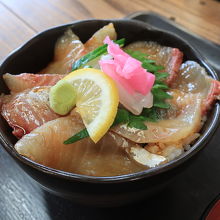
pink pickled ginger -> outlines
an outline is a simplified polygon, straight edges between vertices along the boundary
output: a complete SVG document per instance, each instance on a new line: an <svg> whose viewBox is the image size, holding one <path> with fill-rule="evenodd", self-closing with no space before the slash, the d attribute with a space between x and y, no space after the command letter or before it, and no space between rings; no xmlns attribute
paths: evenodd
<svg viewBox="0 0 220 220"><path fill-rule="evenodd" d="M107 74L114 79L118 81L121 81L121 84L126 88L128 88L128 92L132 93L136 91L144 95L146 95L151 89L153 85L155 80L155 76L151 73L147 72L142 66L141 62L133 58L122 50L119 46L112 41L111 41L109 37L106 37L104 43L108 44L108 53L114 58L110 60L100 60L100 65L103 71Z"/></svg>
<svg viewBox="0 0 220 220"><path fill-rule="evenodd" d="M107 48L108 52L113 58L108 60L100 60L99 63L102 70L104 72L108 75L115 81L117 86L119 90L120 102L129 110L135 114L140 114L144 106L149 108L152 107L153 101L153 97L149 95L155 80L155 76L151 73L147 72L142 66L141 62L133 58L122 50L118 45L111 41L109 37L105 38L104 43L108 44ZM145 96L149 97L152 100L148 100L145 103L141 102L141 99L144 99ZM127 96L132 101L125 100ZM135 107L133 103L140 105Z"/></svg>

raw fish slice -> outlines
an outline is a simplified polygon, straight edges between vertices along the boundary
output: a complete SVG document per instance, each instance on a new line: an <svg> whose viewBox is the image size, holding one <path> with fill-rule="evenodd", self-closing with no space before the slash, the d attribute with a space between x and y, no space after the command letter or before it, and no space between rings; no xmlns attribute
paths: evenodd
<svg viewBox="0 0 220 220"><path fill-rule="evenodd" d="M84 45L85 49L83 52L83 54L85 54L93 50L102 45L103 45L103 42L108 35L111 40L115 40L117 39L117 35L113 24L111 23L107 25L100 29L96 32L95 33Z"/></svg>
<svg viewBox="0 0 220 220"><path fill-rule="evenodd" d="M26 135L16 143L15 147L18 153L27 157L40 164L60 170L81 174L96 176L110 176L131 173L146 169L146 167L138 164L134 161L130 159L124 149L135 145L134 143L130 142L114 133L108 132L96 145L88 138L69 145L64 145L63 141L78 132L84 128L82 121L75 117L71 116L67 116L65 117L59 118L52 121L48 122L32 131L31 133Z"/></svg>
<svg viewBox="0 0 220 220"><path fill-rule="evenodd" d="M63 36L58 40L56 44L55 49L54 61L49 64L46 68L39 72L40 73L47 73L66 74L70 72L71 72L72 66L73 63L82 56L88 53L98 47L102 45L104 40L106 36L110 36L111 39L116 39L117 37L114 27L112 23L111 23L98 30L83 46L83 44L79 39L70 29L65 32L64 36Z"/></svg>
<svg viewBox="0 0 220 220"><path fill-rule="evenodd" d="M1 113L8 123L13 129L13 133L17 138L21 138L25 134L31 132L32 130L48 121L61 117L56 114L50 109L49 104L49 91L50 87L34 87L36 88L26 90L22 92L12 95L7 95L3 97L3 103Z"/></svg>
<svg viewBox="0 0 220 220"><path fill-rule="evenodd" d="M187 93L199 93L202 95L203 99L202 111L203 115L205 115L212 105L216 99L220 99L220 82L215 80L209 76L207 75L206 70L197 63L193 61L186 61L186 62L182 64L180 69L180 73L176 81L172 86L172 87Z"/></svg>
<svg viewBox="0 0 220 220"><path fill-rule="evenodd" d="M3 78L11 93L15 93L25 91L23 90L28 89L39 86L51 86L55 85L58 81L64 77L63 75L55 74L39 74L23 73L18 75L14 75L7 73L3 75Z"/></svg>
<svg viewBox="0 0 220 220"><path fill-rule="evenodd" d="M149 41L150 42L140 41L139 42L135 42L128 45L125 49L131 49L129 50L139 51L149 55L148 58L156 61L156 64L160 65L165 67L165 71L169 73L169 76L166 81L168 85L171 85L176 79L177 78L180 66L182 64L183 54L179 49L170 47L162 46L157 43Z"/></svg>
<svg viewBox="0 0 220 220"><path fill-rule="evenodd" d="M54 58L52 62L45 68L38 73L43 74L47 73L52 74L66 74L70 72L71 72L72 66L72 65L76 59L77 60L84 49L84 45L83 44L79 39L72 31L71 29L68 29L61 38L58 39L55 46Z"/></svg>
<svg viewBox="0 0 220 220"><path fill-rule="evenodd" d="M122 136L128 139L137 143L156 143L158 142L163 143L176 142L181 140L187 137L196 132L200 129L201 125L201 97L196 94L187 94L182 92L175 90L169 93L174 97L170 100L172 107L163 117L166 118L156 122L146 122L148 130L143 130L132 128L130 128L126 125L119 125L112 128L113 131Z"/></svg>
<svg viewBox="0 0 220 220"><path fill-rule="evenodd" d="M220 100L220 82L216 80L212 80L211 84L210 89L207 96L203 102L202 111L203 115L206 115L208 111L209 111L216 100Z"/></svg>
<svg viewBox="0 0 220 220"><path fill-rule="evenodd" d="M174 88L182 91L188 93L201 93L203 97L206 97L210 89L212 78L207 75L206 70L197 63L193 61L186 61L186 62L182 64L180 68L180 72L175 82L173 83L172 88Z"/></svg>

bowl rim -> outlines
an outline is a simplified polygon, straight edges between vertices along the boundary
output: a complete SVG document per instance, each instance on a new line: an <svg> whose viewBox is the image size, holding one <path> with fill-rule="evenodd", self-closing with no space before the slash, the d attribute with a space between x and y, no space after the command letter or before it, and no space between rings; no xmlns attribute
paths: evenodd
<svg viewBox="0 0 220 220"><path fill-rule="evenodd" d="M92 183L117 183L122 182L133 181L154 176L158 174L166 172L182 164L202 149L214 133L217 128L220 121L220 104L216 103L213 107L213 119L210 124L207 130L191 147L191 148L173 160L167 163L160 166L137 172L133 173L115 176L106 176L102 177L98 176L91 176L79 174L72 173L64 171L51 168L35 162L19 154L15 149L13 145L7 142L2 134L2 131L0 131L0 141L6 151L16 160L39 171L52 176L73 181ZM40 36L52 31L63 28L68 27L72 27L78 25L82 23L93 22L123 22L127 22L132 23L148 30L167 34L171 35L181 41L191 49L191 50L208 72L210 72L213 78L219 80L218 76L214 70L207 64L208 62L192 45L176 34L153 27L141 21L133 20L126 18L121 19L91 19L76 21L69 23L51 27L36 34L31 38L20 46L8 54L5 58L0 65L0 69L5 65L7 65L7 61L13 58L20 50L25 49L28 45L34 41Z"/></svg>

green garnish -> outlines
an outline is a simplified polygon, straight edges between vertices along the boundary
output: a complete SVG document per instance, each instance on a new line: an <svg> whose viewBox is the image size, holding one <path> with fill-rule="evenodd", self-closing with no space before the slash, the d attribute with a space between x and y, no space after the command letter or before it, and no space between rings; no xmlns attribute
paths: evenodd
<svg viewBox="0 0 220 220"><path fill-rule="evenodd" d="M127 125L128 127L133 128L144 130L147 130L147 127L144 123L144 121L146 121L145 117L139 116L132 116L132 114L129 118L129 121Z"/></svg>
<svg viewBox="0 0 220 220"><path fill-rule="evenodd" d="M63 142L65 144L70 144L78 141L87 137L89 137L89 133L88 133L86 128L84 128L84 129L74 135L68 139Z"/></svg>
<svg viewBox="0 0 220 220"><path fill-rule="evenodd" d="M135 115L129 112L128 110L124 109L118 109L118 111L113 124L112 127L119 124L127 124L128 127L131 127L139 129L146 130L147 128L145 124L143 123L146 121L152 121L154 122L158 120L158 115L154 114L154 115L150 112L152 112L152 108L151 111L144 111L140 114L142 115Z"/></svg>
<svg viewBox="0 0 220 220"><path fill-rule="evenodd" d="M164 108L166 109L170 107L170 105L164 101L167 99L173 98L165 91L170 88L164 83L164 79L168 77L169 75L168 73L164 72L157 72L164 69L164 67L155 63L155 61L147 58L149 55L143 53L138 51L126 50L125 52L127 53L134 58L142 62L142 67L146 69L147 71L152 73L155 75L156 79L153 87L151 91L153 95L153 99L154 101L153 106L159 108Z"/></svg>
<svg viewBox="0 0 220 220"><path fill-rule="evenodd" d="M146 57L150 56L139 51L127 50L124 51L129 54L132 57L140 61L141 63L142 61L142 66L145 70L146 68L148 72L154 73L160 70L163 70L164 68L164 67L160 65L156 65L154 60L149 59Z"/></svg>
<svg viewBox="0 0 220 220"><path fill-rule="evenodd" d="M170 75L166 72L161 72L157 73L159 72L154 72L154 76L155 75L157 80L160 80L168 77Z"/></svg>
<svg viewBox="0 0 220 220"><path fill-rule="evenodd" d="M123 123L124 125L124 123L128 123L129 121L129 112L127 110L123 109L118 109L116 116L112 125L113 126Z"/></svg>
<svg viewBox="0 0 220 220"><path fill-rule="evenodd" d="M73 71L77 69L81 68L92 60L106 53L107 51L107 44L105 44L101 46L90 52L84 56L80 58L80 59L73 63L72 70ZM124 46L125 40L123 37L122 39L114 41L116 43L120 46Z"/></svg>
<svg viewBox="0 0 220 220"><path fill-rule="evenodd" d="M161 119L161 117L159 113L158 114L158 109L157 107L154 107L150 108L144 108L141 114L143 116L147 119L145 120L151 122L156 122Z"/></svg>

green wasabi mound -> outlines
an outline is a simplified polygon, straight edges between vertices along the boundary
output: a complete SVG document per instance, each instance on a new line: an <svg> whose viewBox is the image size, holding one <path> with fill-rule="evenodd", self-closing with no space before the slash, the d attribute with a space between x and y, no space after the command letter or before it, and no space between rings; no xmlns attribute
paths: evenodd
<svg viewBox="0 0 220 220"><path fill-rule="evenodd" d="M52 110L56 113L61 115L65 115L70 112L75 105L76 103L76 93L73 86L68 82L64 80L61 80L57 82L57 84L52 87L51 88L49 94L49 103Z"/></svg>

